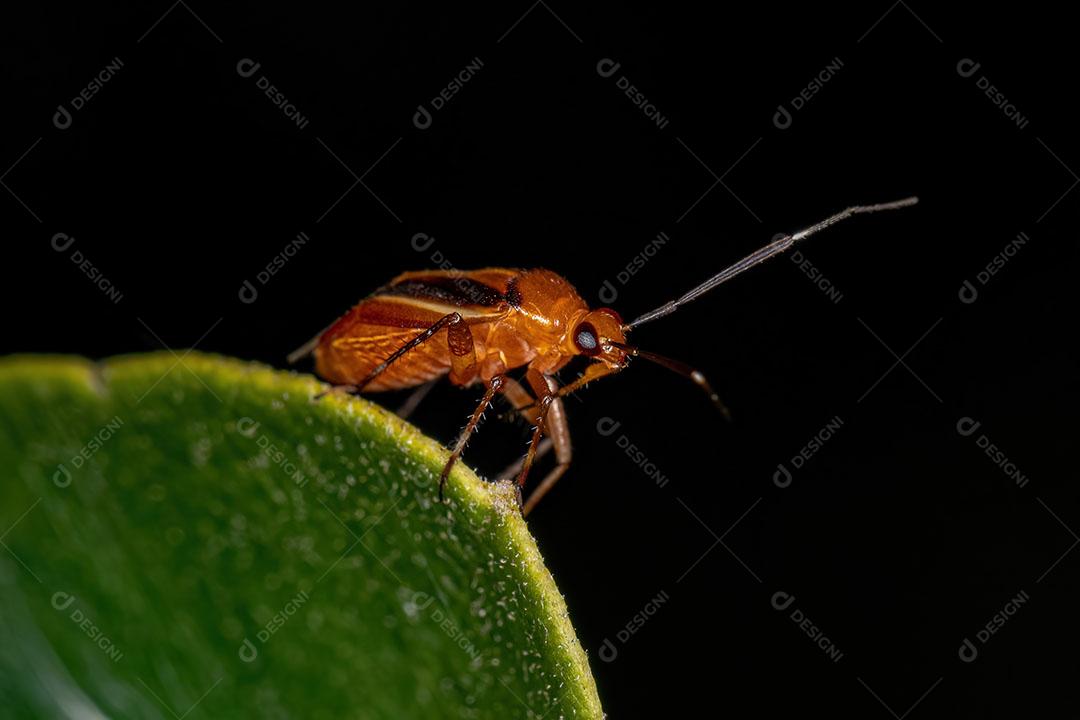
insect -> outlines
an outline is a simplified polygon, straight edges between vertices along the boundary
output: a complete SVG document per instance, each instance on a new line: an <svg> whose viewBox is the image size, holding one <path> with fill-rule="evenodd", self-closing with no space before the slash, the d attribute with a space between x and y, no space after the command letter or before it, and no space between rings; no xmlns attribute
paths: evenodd
<svg viewBox="0 0 1080 720"><path fill-rule="evenodd" d="M688 292L627 323L611 308L591 309L567 280L550 270L491 268L469 271L422 271L402 273L359 303L327 329L289 356L290 364L313 353L316 373L346 393L376 392L422 386L445 375L455 385L463 387L483 382L486 392L455 443L440 476L439 500L450 472L496 395L501 393L517 411L535 424L526 456L503 476L516 476L519 504L527 477L536 458L554 448L556 463L520 507L526 516L569 468L573 456L563 397L602 377L624 370L632 358L642 358L687 377L703 389L722 412L727 412L703 374L681 362L627 345L627 335L641 325L667 315L759 263L789 249L792 245L850 216L912 206L918 198L912 197L894 202L851 207L792 235L784 235L715 275ZM591 361L577 379L561 387L553 376L579 355ZM524 366L527 389L507 372Z"/></svg>

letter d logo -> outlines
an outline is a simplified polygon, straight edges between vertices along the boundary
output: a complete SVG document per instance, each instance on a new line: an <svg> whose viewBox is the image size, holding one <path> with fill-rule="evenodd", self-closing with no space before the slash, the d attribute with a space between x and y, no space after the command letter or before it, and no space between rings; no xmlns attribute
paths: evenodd
<svg viewBox="0 0 1080 720"><path fill-rule="evenodd" d="M783 463L779 463L773 475L773 481L776 486L782 488L788 487L791 483L792 479L792 475Z"/></svg>
<svg viewBox="0 0 1080 720"><path fill-rule="evenodd" d="M64 464L60 464L53 476L53 481L56 486L60 488L65 488L71 485L72 479L72 474Z"/></svg>
<svg viewBox="0 0 1080 720"><path fill-rule="evenodd" d="M963 304L970 304L975 302L978 296L978 292L976 288L969 280L965 280L957 295Z"/></svg>
<svg viewBox="0 0 1080 720"><path fill-rule="evenodd" d="M968 437L975 433L981 425L981 422L976 421L972 418L968 417L962 417L957 423L956 427L957 431L961 436Z"/></svg>
<svg viewBox="0 0 1080 720"><path fill-rule="evenodd" d="M51 603L56 610L66 610L75 600L74 596L64 592L57 592L52 596Z"/></svg>
<svg viewBox="0 0 1080 720"><path fill-rule="evenodd" d="M792 123L792 117L789 111L781 104L778 107L773 119L773 124L779 129L783 130L789 128Z"/></svg>
<svg viewBox="0 0 1080 720"><path fill-rule="evenodd" d="M246 663L251 663L258 657L258 648L246 637L239 649L238 654L241 660Z"/></svg>
<svg viewBox="0 0 1080 720"><path fill-rule="evenodd" d="M53 249L58 252L65 252L74 243L75 239L65 233L57 233L52 237L51 242Z"/></svg>
<svg viewBox="0 0 1080 720"><path fill-rule="evenodd" d="M611 662L615 660L618 654L618 651L616 647L609 639L605 639L598 652L598 655L603 662Z"/></svg>
<svg viewBox="0 0 1080 720"><path fill-rule="evenodd" d="M793 595L783 591L778 591L772 596L771 601L772 606L777 610L782 611L787 609L794 602L795 598Z"/></svg>
<svg viewBox="0 0 1080 720"><path fill-rule="evenodd" d="M425 233L420 232L413 235L411 240L411 244L414 250L418 252L425 252L435 242L435 238Z"/></svg>
<svg viewBox="0 0 1080 720"><path fill-rule="evenodd" d="M958 73L961 77L966 78L971 77L982 65L969 58L963 58L958 63L956 67Z"/></svg>
<svg viewBox="0 0 1080 720"><path fill-rule="evenodd" d="M258 296L258 291L249 280L245 280L243 285L239 291L238 295L241 302L248 304L255 302Z"/></svg>
<svg viewBox="0 0 1080 720"><path fill-rule="evenodd" d="M421 104L417 106L417 111L413 117L413 122L414 126L421 130L425 130L431 126L432 122L432 117L429 111Z"/></svg>
<svg viewBox="0 0 1080 720"><path fill-rule="evenodd" d="M71 126L72 122L72 117L69 111L61 104L57 106L57 111L53 117L53 122L54 126L61 130L65 130Z"/></svg>
<svg viewBox="0 0 1080 720"><path fill-rule="evenodd" d="M244 78L249 78L260 68L261 64L256 62L249 58L242 58L237 64L236 69L239 75Z"/></svg>
<svg viewBox="0 0 1080 720"><path fill-rule="evenodd" d="M611 77L620 67L622 65L609 58L602 58L597 64L596 68L599 75L604 78Z"/></svg>
<svg viewBox="0 0 1080 720"><path fill-rule="evenodd" d="M599 434L606 437L611 435L618 430L622 423L609 417L602 417L597 423L597 430Z"/></svg>
<svg viewBox="0 0 1080 720"><path fill-rule="evenodd" d="M598 294L599 299L606 304L611 304L615 302L618 296L617 290L610 280L605 280Z"/></svg>

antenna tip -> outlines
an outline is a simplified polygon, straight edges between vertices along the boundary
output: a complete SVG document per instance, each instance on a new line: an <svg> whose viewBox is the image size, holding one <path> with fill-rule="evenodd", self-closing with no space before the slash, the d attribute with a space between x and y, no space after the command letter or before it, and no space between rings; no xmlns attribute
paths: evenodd
<svg viewBox="0 0 1080 720"><path fill-rule="evenodd" d="M883 203L876 205L867 206L867 210L871 211L899 209L915 205L919 202L919 198L916 196L910 196L899 200Z"/></svg>

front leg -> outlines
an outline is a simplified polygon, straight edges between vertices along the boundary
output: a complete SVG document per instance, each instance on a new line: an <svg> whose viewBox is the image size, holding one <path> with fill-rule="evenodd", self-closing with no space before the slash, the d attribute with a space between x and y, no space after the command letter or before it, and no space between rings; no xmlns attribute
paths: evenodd
<svg viewBox="0 0 1080 720"><path fill-rule="evenodd" d="M625 367L610 365L604 362L594 362L586 367L583 373L576 379L567 385L558 390L556 394L560 398L573 393L583 388L589 383L604 377L621 371Z"/></svg>

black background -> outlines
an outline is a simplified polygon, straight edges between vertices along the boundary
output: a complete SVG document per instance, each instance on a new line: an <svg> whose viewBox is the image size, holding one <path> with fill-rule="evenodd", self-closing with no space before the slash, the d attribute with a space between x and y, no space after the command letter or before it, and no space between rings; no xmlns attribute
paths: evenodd
<svg viewBox="0 0 1080 720"><path fill-rule="evenodd" d="M635 332L634 342L692 363L709 374L736 417L728 426L686 381L642 363L568 401L577 454L571 471L529 520L590 657L605 708L614 717L751 714L770 718L818 710L867 717L1076 715L1077 543L1075 319L1072 280L1077 260L1073 24L1045 10L873 3L850 9L811 7L527 4L494 7L214 4L111 4L5 8L0 33L4 88L0 213L5 241L3 350L106 355L189 346L274 364L371 290L402 270L427 268L436 249L455 266L546 266L568 277L591 304L605 279L618 287L616 306L628 318L669 299L782 232L795 230L849 204L920 195L916 209L851 220L801 249L843 297L835 303L787 258L772 260L673 316ZM423 429L449 442L478 394L443 385L412 418ZM466 458L489 475L521 454L528 428L490 421ZM52 115L117 56L124 67L60 130ZM772 475L835 416L843 426L782 489ZM412 116L476 57L483 66L421 131ZM311 238L246 304L237 295L301 231ZM772 118L836 58L843 64L782 130ZM798 608L844 653L835 663L789 618ZM310 122L300 129L255 86L264 74ZM69 260L77 249L123 294L114 304ZM975 276L1021 232L1031 239L984 287ZM615 276L661 231L671 238L624 286ZM984 433L1030 481L1020 487L975 444ZM660 129L616 86L623 75L669 120ZM1021 592L1031 598L983 645L975 634ZM1028 120L1020 128L977 85L983 76ZM623 434L668 481L661 488L616 442ZM624 643L617 634L662 593L668 599ZM965 637L980 649L971 664L957 657ZM962 416L983 423L970 438L955 429ZM965 279L980 288L974 304L957 297ZM420 231L437 239L423 254L409 242ZM61 231L76 239L63 254L49 244ZM610 438L595 429L604 416L622 423ZM250 79L235 69L244 57L262 64ZM785 612L769 602L780 590L796 597ZM604 57L622 64L612 78L596 72ZM965 57L981 64L971 78L957 72ZM618 652L610 663L598 654L607 639Z"/></svg>

